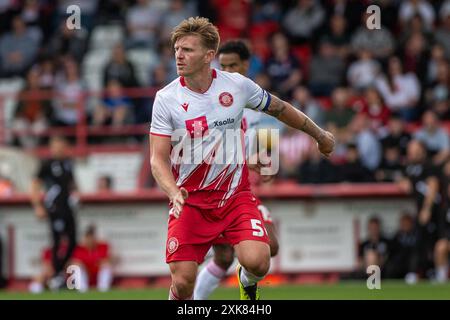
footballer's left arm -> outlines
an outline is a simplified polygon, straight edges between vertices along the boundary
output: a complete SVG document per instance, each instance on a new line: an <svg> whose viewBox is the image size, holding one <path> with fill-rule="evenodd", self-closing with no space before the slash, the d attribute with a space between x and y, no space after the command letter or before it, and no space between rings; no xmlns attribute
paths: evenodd
<svg viewBox="0 0 450 320"><path fill-rule="evenodd" d="M305 114L290 104L280 99L274 95L271 95L271 100L269 105L264 112L276 118L287 125L294 128L305 132L317 141L320 152L325 156L329 156L333 150L335 143L334 136L329 132L321 128Z"/></svg>

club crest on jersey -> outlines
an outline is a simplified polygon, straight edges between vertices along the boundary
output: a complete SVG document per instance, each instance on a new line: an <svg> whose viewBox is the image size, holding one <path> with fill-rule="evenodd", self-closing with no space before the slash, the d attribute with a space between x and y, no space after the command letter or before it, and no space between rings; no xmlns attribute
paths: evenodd
<svg viewBox="0 0 450 320"><path fill-rule="evenodd" d="M227 107L231 106L233 103L233 96L228 92L224 92L219 95L219 101L222 106Z"/></svg>
<svg viewBox="0 0 450 320"><path fill-rule="evenodd" d="M174 237L172 237L168 239L167 244L167 249L170 254L174 253L178 248L179 244L178 239Z"/></svg>

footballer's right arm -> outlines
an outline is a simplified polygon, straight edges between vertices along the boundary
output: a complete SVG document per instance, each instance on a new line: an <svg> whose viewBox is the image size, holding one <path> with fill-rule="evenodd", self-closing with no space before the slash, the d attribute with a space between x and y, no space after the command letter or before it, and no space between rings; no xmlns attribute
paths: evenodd
<svg viewBox="0 0 450 320"><path fill-rule="evenodd" d="M173 205L173 213L177 219L182 210L185 200L188 195L186 190L177 186L171 170L170 163L171 141L170 137L166 136L151 134L150 139L150 157L152 174L160 187L168 196Z"/></svg>

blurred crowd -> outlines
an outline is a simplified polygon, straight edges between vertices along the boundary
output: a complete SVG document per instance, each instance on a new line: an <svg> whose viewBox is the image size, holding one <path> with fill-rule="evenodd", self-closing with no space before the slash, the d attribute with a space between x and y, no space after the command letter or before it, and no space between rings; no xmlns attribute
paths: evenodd
<svg viewBox="0 0 450 320"><path fill-rule="evenodd" d="M100 71L102 96L93 103L83 105L89 125L108 125L141 124L150 122L152 99L128 95L128 88L150 87L161 88L176 77L175 63L169 39L171 29L186 17L199 15L207 17L219 27L222 42L234 38L246 38L253 52L249 76L263 87L278 95L303 111L319 124L335 134L337 141L336 151L331 159L324 159L317 153L311 140L297 131L284 127L266 116L262 126L280 128L282 132L280 141L281 179L290 179L305 183L394 181L405 165L406 145L411 138L424 142L433 164L442 165L449 157L449 123L450 0L384 0L372 1L338 0L300 0L284 1L262 0L170 0L59 0L0 1L0 79L20 77L25 83L14 111L12 130L17 133L24 129L37 133L54 126L74 127L79 121L78 105L85 90L93 90L84 73L90 71L82 67L97 45L92 36L102 26L121 26L125 35L109 49L107 61ZM46 143L45 139L29 134L16 134L9 143L26 149ZM81 30L71 30L66 27L67 7L74 4L81 8ZM380 6L381 29L369 30L365 21L371 16L365 11L369 3ZM143 69L130 54L137 50L155 61Z"/></svg>

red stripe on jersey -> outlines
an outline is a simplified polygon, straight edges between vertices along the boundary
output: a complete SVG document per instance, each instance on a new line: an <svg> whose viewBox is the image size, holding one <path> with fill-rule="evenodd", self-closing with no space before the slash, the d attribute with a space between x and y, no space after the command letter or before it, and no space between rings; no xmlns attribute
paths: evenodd
<svg viewBox="0 0 450 320"><path fill-rule="evenodd" d="M229 165L225 167L217 176L209 185L205 187L205 190L213 190L217 189L220 184L221 186L221 182L226 175L230 166L231 165Z"/></svg>

